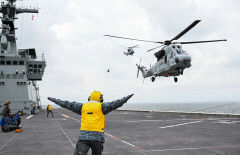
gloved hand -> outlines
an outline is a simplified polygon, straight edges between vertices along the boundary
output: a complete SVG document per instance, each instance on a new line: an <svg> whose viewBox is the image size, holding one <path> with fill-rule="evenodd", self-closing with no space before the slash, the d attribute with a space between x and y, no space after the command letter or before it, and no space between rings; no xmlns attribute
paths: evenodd
<svg viewBox="0 0 240 155"><path fill-rule="evenodd" d="M131 94L131 95L126 96L126 100L128 100L135 94Z"/></svg>
<svg viewBox="0 0 240 155"><path fill-rule="evenodd" d="M54 98L48 97L48 101L49 100L53 102L55 102L58 101Z"/></svg>

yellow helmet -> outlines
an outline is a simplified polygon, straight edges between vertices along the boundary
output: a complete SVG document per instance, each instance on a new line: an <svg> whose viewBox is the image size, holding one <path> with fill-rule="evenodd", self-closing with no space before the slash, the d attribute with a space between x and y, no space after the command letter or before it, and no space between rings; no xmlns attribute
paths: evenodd
<svg viewBox="0 0 240 155"><path fill-rule="evenodd" d="M88 100L89 101L93 100L99 102L103 102L103 94L102 96L101 92L97 91L93 91L89 97Z"/></svg>

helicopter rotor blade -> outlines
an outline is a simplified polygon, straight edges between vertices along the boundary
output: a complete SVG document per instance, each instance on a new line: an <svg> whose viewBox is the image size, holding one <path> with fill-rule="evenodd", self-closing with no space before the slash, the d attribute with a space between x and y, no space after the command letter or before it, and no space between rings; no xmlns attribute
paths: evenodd
<svg viewBox="0 0 240 155"><path fill-rule="evenodd" d="M184 42L177 42L175 43L184 44L189 44L202 43L214 42L227 41L226 39L221 39L223 40L212 40L202 41L198 41Z"/></svg>
<svg viewBox="0 0 240 155"><path fill-rule="evenodd" d="M195 26L202 20L196 20L186 28L176 36L169 41L172 42L174 40L176 40L180 38L181 37Z"/></svg>
<svg viewBox="0 0 240 155"><path fill-rule="evenodd" d="M133 46L129 47L130 48L139 48L138 45Z"/></svg>
<svg viewBox="0 0 240 155"><path fill-rule="evenodd" d="M125 39L138 41L149 42L155 43L159 43L163 44L163 42L152 41L146 40L137 39L124 37L117 36L109 35L104 35L104 36L116 38Z"/></svg>
<svg viewBox="0 0 240 155"><path fill-rule="evenodd" d="M137 77L138 79L139 71L139 67L137 73Z"/></svg>
<svg viewBox="0 0 240 155"><path fill-rule="evenodd" d="M161 47L165 45L161 45L159 46L158 46L147 51L148 52L149 52L156 49Z"/></svg>

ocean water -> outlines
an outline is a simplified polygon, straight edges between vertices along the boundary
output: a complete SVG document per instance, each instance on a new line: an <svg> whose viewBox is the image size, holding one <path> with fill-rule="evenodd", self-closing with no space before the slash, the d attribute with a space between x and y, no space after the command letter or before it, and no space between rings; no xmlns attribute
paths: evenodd
<svg viewBox="0 0 240 155"><path fill-rule="evenodd" d="M240 102L206 102L200 103L201 102L197 103L128 103L123 105L120 109L125 110L139 110L156 111L173 112L171 111L178 112L190 112L209 113L215 113L220 114L218 113L225 114L240 114Z"/></svg>

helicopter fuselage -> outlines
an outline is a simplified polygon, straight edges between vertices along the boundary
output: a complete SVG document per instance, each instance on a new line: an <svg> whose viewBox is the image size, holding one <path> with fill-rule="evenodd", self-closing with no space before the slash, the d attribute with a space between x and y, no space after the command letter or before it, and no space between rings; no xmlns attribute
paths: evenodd
<svg viewBox="0 0 240 155"><path fill-rule="evenodd" d="M143 67L140 69L142 72L143 77L145 78L153 76L155 77L159 76L163 76L167 77L172 76L178 76L182 74L184 69L187 68L189 68L191 65L191 58L182 48L180 44L171 44L171 45L163 47L160 51L156 52L155 55L157 59L157 61L150 69L146 69L146 67Z"/></svg>
<svg viewBox="0 0 240 155"><path fill-rule="evenodd" d="M127 50L127 52L123 52L124 54L128 56L129 55L133 55L134 53L134 52L133 48L129 47Z"/></svg>

